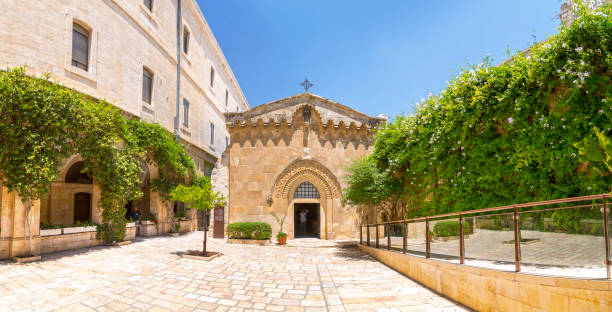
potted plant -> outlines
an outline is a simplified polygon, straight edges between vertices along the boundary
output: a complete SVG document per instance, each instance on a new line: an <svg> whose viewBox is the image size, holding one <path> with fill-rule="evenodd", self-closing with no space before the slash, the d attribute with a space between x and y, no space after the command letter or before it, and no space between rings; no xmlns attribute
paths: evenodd
<svg viewBox="0 0 612 312"><path fill-rule="evenodd" d="M276 237L279 245L285 245L286 243L287 238L288 234L283 232L283 226L286 219L286 215L281 218L278 216L273 212L271 214L276 220L279 224L280 226L280 230Z"/></svg>

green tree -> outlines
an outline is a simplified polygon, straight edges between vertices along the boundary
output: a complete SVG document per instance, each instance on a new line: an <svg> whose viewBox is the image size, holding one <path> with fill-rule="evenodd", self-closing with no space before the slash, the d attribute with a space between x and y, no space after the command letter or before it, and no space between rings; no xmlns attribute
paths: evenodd
<svg viewBox="0 0 612 312"><path fill-rule="evenodd" d="M210 179L205 176L195 178L190 186L179 185L170 192L170 200L179 201L188 204L188 208L205 211L208 211L217 206L223 206L225 203L225 198L221 193L214 191ZM207 251L206 245L207 239L208 224L205 224L202 255L206 257Z"/></svg>
<svg viewBox="0 0 612 312"><path fill-rule="evenodd" d="M348 173L345 177L347 187L343 189L343 200L356 207L363 220L369 215L380 216L385 220L395 220L401 218L408 217L404 209L406 206L402 198L403 185L395 178L390 175L388 170L381 172L376 166L373 159L369 157L364 158L355 160L351 164L347 169ZM374 207L374 211L370 210Z"/></svg>

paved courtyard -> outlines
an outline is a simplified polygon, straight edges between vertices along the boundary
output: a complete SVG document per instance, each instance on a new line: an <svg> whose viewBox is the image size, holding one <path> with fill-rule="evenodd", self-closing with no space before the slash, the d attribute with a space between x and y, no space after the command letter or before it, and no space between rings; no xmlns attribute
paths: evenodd
<svg viewBox="0 0 612 312"><path fill-rule="evenodd" d="M177 237L155 237L137 241L130 245L121 247L101 247L58 253L44 256L43 261L24 265L0 262L0 311L266 311L464 311L465 309L425 288L367 256L354 247L340 247L329 243L310 240L298 241L286 247L230 245L221 240L209 240L209 250L220 251L225 255L210 262L180 258L177 252L201 248L202 231Z"/></svg>

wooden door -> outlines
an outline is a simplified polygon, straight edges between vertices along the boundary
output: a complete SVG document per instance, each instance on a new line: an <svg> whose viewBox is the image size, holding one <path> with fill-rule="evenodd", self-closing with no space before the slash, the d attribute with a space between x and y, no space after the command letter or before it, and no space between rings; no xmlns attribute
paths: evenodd
<svg viewBox="0 0 612 312"><path fill-rule="evenodd" d="M214 215L213 213L214 219L214 225L213 238L224 238L224 207L220 206L218 206L214 208Z"/></svg>
<svg viewBox="0 0 612 312"><path fill-rule="evenodd" d="M76 193L74 196L74 222L81 221L81 222L86 221L90 221L91 199L91 195L88 193Z"/></svg>

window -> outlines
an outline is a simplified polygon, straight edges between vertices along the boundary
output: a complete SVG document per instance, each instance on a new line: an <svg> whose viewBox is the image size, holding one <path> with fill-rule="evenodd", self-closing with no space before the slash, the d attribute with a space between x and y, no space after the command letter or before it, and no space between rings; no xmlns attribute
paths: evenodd
<svg viewBox="0 0 612 312"><path fill-rule="evenodd" d="M225 94L225 105L227 109L228 106L229 94L227 89L226 91Z"/></svg>
<svg viewBox="0 0 612 312"><path fill-rule="evenodd" d="M214 125L213 123L210 123L210 145L214 145L214 129L215 131Z"/></svg>
<svg viewBox="0 0 612 312"><path fill-rule="evenodd" d="M148 69L144 68L143 67L143 72L142 93L142 101L148 104L151 104L152 91L153 79L153 74Z"/></svg>
<svg viewBox="0 0 612 312"><path fill-rule="evenodd" d="M229 137L226 136L225 140L226 144L226 149L229 145Z"/></svg>
<svg viewBox="0 0 612 312"><path fill-rule="evenodd" d="M76 67L80 68L86 71L88 70L89 50L89 31L77 23L73 23L72 50L72 65Z"/></svg>
<svg viewBox="0 0 612 312"><path fill-rule="evenodd" d="M215 71L213 67L211 67L210 72L210 86L213 87L214 85Z"/></svg>
<svg viewBox="0 0 612 312"><path fill-rule="evenodd" d="M235 112L238 112L239 110L238 106L236 106Z"/></svg>
<svg viewBox="0 0 612 312"><path fill-rule="evenodd" d="M320 196L317 190L314 185L308 182L303 182L303 183L299 185L294 194L294 198L312 198L316 199L320 198Z"/></svg>
<svg viewBox="0 0 612 312"><path fill-rule="evenodd" d="M153 0L144 0L143 2L146 8L147 6L148 10L152 12L153 4Z"/></svg>
<svg viewBox="0 0 612 312"><path fill-rule="evenodd" d="M183 124L185 127L189 127L189 102L185 99L183 99L183 111L184 109L183 118Z"/></svg>
<svg viewBox="0 0 612 312"><path fill-rule="evenodd" d="M186 54L188 54L189 44L190 34L189 29L188 31L186 27L184 27L183 36L183 52Z"/></svg>

